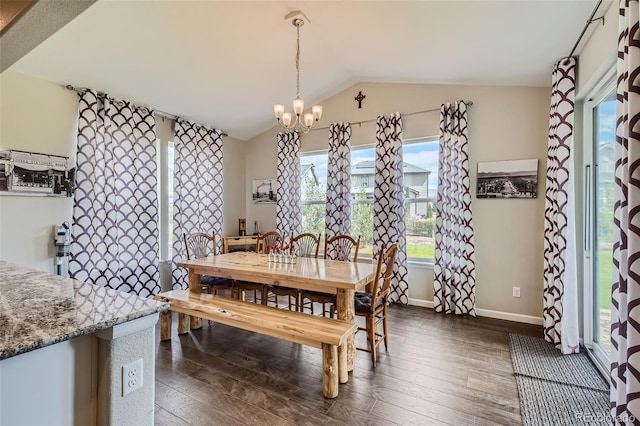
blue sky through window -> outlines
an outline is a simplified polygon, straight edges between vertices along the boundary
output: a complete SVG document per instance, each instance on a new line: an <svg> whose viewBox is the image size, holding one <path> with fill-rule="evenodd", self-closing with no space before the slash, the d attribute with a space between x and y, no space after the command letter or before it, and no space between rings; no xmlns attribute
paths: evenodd
<svg viewBox="0 0 640 426"><path fill-rule="evenodd" d="M430 194L436 194L438 182L438 158L439 144L438 140L429 140L424 142L408 143L403 145L403 158L405 163L411 164L422 168L432 172L429 181L429 190ZM324 152L307 155L301 154L301 165L313 164L316 175L323 190L326 190L327 168L327 153ZM371 146L363 147L352 147L351 158L351 164L354 165L363 161L375 161L375 148Z"/></svg>

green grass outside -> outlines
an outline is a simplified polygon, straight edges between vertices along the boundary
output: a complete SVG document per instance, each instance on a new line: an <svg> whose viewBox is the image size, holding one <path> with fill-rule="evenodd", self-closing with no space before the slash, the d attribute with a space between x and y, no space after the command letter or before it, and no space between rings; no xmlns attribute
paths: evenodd
<svg viewBox="0 0 640 426"><path fill-rule="evenodd" d="M602 250L598 252L599 270L599 303L601 309L611 309L611 300L612 272L613 267L612 262L612 250Z"/></svg>
<svg viewBox="0 0 640 426"><path fill-rule="evenodd" d="M434 259L435 253L435 246L415 245L407 245L407 257L412 258L417 258ZM362 248L359 252L363 254L372 254L372 246L367 248Z"/></svg>

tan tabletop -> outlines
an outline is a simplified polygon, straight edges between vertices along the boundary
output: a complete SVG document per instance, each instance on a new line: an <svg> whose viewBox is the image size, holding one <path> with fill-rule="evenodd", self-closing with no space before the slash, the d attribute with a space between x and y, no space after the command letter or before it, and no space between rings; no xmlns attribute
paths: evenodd
<svg viewBox="0 0 640 426"><path fill-rule="evenodd" d="M374 265L363 263L342 262L321 259L305 258L298 258L296 264L285 264L268 262L267 255L250 252L234 252L216 256L180 262L178 266L187 268L189 272L190 291L196 293L201 291L200 276L205 275L294 288L336 294L337 298L337 313L339 319L354 322L354 296L356 290L365 290L368 284L372 282L375 274ZM352 370L356 352L353 337L348 340L348 369Z"/></svg>

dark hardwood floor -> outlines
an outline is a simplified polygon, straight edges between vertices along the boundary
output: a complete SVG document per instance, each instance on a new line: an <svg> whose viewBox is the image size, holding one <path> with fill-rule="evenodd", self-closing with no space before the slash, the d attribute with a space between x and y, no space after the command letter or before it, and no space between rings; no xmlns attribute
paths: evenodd
<svg viewBox="0 0 640 426"><path fill-rule="evenodd" d="M373 369L369 353L358 351L355 368L347 384L340 385L340 395L333 400L322 397L322 363L320 350L204 321L203 329L177 336L175 317L172 341L157 343L155 425L418 425L460 425L521 424L518 395L509 352L507 334L511 332L542 336L542 327L485 318L455 317L436 314L431 309L393 305L389 311L390 340L388 353L381 345L377 367ZM358 333L357 346L364 345L364 333Z"/></svg>

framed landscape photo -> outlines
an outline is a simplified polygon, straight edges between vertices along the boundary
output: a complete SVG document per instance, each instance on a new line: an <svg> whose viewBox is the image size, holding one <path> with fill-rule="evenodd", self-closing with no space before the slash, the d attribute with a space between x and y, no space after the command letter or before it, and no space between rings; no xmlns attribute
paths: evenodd
<svg viewBox="0 0 640 426"><path fill-rule="evenodd" d="M256 179L252 180L252 199L254 204L271 203L276 203L277 186L277 182L275 178L267 178L263 179Z"/></svg>
<svg viewBox="0 0 640 426"><path fill-rule="evenodd" d="M524 160L496 161L497 162L479 162L477 172L477 198L537 198L537 177L538 159L526 159Z"/></svg>

